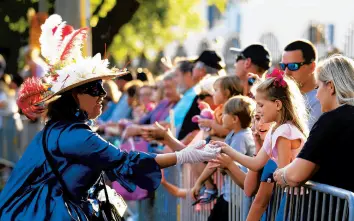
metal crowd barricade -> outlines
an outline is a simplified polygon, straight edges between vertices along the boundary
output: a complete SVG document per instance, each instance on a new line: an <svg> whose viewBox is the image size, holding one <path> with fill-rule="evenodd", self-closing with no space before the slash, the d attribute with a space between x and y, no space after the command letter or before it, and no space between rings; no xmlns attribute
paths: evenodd
<svg viewBox="0 0 354 221"><path fill-rule="evenodd" d="M289 187L283 188L276 186L273 191L273 197L267 209L268 217L264 218L268 221L305 221L322 220L337 221L354 221L354 193L346 190L327 185L309 181L303 187ZM151 220L176 221L206 221L215 202L202 206L198 205L193 207L192 204L193 201L189 193L186 199L177 199L171 195L161 186L156 192L154 205L152 213L155 217ZM239 187L230 179L230 183L231 197L229 205L229 221L242 221L246 220L252 201L252 199L246 196L241 188ZM183 165L180 172L182 175L179 188L191 189L193 186L197 177L193 173L193 165ZM173 167L174 173L169 172L167 176L168 181L176 185L176 180L179 176L177 167ZM216 182L220 193L223 177L218 171L214 175L214 182ZM142 216L142 220L146 220L147 214L140 214L139 217ZM245 167L240 167L245 171Z"/></svg>
<svg viewBox="0 0 354 221"><path fill-rule="evenodd" d="M266 220L286 221L299 220L305 220L309 221L316 220L354 221L354 193L346 190L323 184L312 182L307 182L303 187L290 187L282 188L278 185L274 190L272 202L269 206L270 211L270 216L268 216Z"/></svg>
<svg viewBox="0 0 354 221"><path fill-rule="evenodd" d="M229 204L229 220L236 221L242 221L246 220L252 201L252 198L246 196L242 188L238 186L235 182L233 182L231 178L227 180L230 182L230 196L231 196ZM239 165L242 171L246 172L247 174L247 168L246 168L241 165Z"/></svg>
<svg viewBox="0 0 354 221"><path fill-rule="evenodd" d="M31 141L35 135L42 127L41 121L35 122L31 122L16 112L15 114L11 114L1 115L2 121L2 125L0 129L0 158L2 158L15 163L19 160L25 150L27 146Z"/></svg>
<svg viewBox="0 0 354 221"><path fill-rule="evenodd" d="M179 218L178 220L182 221L186 220L201 221L207 220L212 208L216 201L209 204L203 205L198 205L192 206L193 200L190 191L188 191L188 196L184 199L180 199L180 204L179 202L180 208ZM184 188L188 190L192 189L198 177L193 169L193 165L189 164L185 164L183 167L180 185ZM213 174L213 179L217 186L220 194L220 190L223 182L223 177L219 171Z"/></svg>

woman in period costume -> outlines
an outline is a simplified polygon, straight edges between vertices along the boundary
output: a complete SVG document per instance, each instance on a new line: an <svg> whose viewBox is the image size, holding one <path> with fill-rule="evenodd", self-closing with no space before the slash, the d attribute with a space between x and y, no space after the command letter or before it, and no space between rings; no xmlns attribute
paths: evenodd
<svg viewBox="0 0 354 221"><path fill-rule="evenodd" d="M161 176L160 169L177 164L202 162L214 158L217 154L200 148L203 144L190 146L181 151L174 153L154 155L140 152L125 152L114 146L102 138L90 128L91 119L97 118L101 113L103 98L107 95L102 86L102 80L114 78L125 73L116 69L108 69L108 61L98 54L93 57L82 57L81 48L87 33L87 28L75 30L70 26L65 24L59 15L51 15L42 26L42 33L40 38L42 54L48 64L48 73L43 79L31 78L24 82L20 90L17 103L27 117L34 118L44 114L47 120L45 128L36 135L15 167L6 185L0 195L0 220L30 220L34 221L49 220L91 220L100 216L100 211L93 196L92 187L98 185L103 170L111 181L117 181L129 191L134 191L137 186L147 190L155 190L160 183Z"/></svg>

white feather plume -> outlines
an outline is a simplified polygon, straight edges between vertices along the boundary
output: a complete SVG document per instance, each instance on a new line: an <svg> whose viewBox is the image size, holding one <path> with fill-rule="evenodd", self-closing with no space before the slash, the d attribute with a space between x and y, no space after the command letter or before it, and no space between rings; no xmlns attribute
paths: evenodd
<svg viewBox="0 0 354 221"><path fill-rule="evenodd" d="M59 76L56 82L52 82L52 86L51 91L56 93L62 89L71 85L93 78L97 77L111 74L115 74L108 68L109 62L107 59L101 60L101 54L99 53L92 57L87 57L85 58L81 57L76 60L76 62L66 66L57 72Z"/></svg>
<svg viewBox="0 0 354 221"><path fill-rule="evenodd" d="M70 44L71 44L68 50L70 51L65 53L67 53L67 54L62 62L72 62L72 61L82 57L82 48L87 34L87 30L81 29L73 31L71 34L70 34L65 37L62 43L62 47L58 50L59 54L59 56L62 56L67 45ZM80 33L76 35L77 32L79 32ZM72 42L69 41L73 40L72 41Z"/></svg>
<svg viewBox="0 0 354 221"><path fill-rule="evenodd" d="M62 44L61 40L62 36L62 30L66 24L65 20L63 23L61 16L57 15L58 14L54 14L49 17L41 27L42 31L41 35L39 40L41 45L41 52L42 54L47 60L50 65L54 65L58 60L59 62L60 53L59 55L58 50ZM53 36L53 30L56 26L58 28Z"/></svg>

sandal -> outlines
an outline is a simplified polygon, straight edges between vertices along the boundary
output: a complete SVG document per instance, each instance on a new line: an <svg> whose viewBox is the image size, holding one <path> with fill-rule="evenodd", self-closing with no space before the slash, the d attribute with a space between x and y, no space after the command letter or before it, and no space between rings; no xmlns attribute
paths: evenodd
<svg viewBox="0 0 354 221"><path fill-rule="evenodd" d="M215 200L218 196L218 190L216 189L205 189L203 195L201 195L197 201L193 202L193 206L199 203L200 204L207 204Z"/></svg>
<svg viewBox="0 0 354 221"><path fill-rule="evenodd" d="M200 190L199 192L199 196L203 195L205 190L206 190L206 187L203 185ZM194 206L199 203L201 199L199 198L191 204L193 205L191 206Z"/></svg>

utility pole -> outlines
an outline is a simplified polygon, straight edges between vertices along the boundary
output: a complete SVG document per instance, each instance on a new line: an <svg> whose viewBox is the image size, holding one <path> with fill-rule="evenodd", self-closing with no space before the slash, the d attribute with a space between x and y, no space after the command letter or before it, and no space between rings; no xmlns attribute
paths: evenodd
<svg viewBox="0 0 354 221"><path fill-rule="evenodd" d="M63 19L65 21L76 29L84 27L89 27L90 21L90 1L88 0L56 0L55 3L55 13L59 14ZM87 41L88 42L84 45L83 52L85 56L90 56L92 52L92 43L91 30L89 30Z"/></svg>

